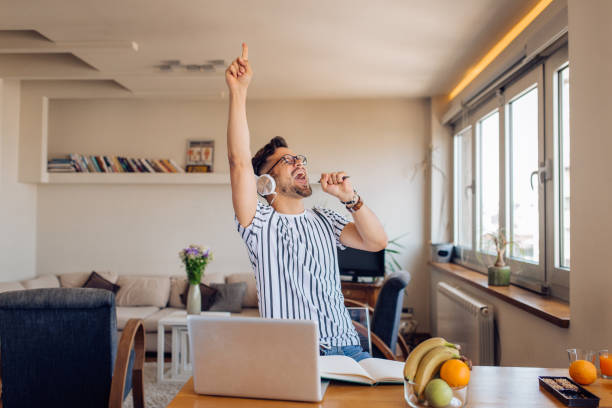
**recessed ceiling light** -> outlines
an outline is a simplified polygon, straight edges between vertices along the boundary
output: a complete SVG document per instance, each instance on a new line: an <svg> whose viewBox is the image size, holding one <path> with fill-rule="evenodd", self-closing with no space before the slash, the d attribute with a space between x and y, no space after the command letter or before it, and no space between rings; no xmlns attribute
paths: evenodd
<svg viewBox="0 0 612 408"><path fill-rule="evenodd" d="M204 64L184 64L179 60L164 60L159 64L154 67L164 72L170 72L175 71L180 68L189 72L214 72L220 67L225 65L225 60L217 60L210 60Z"/></svg>

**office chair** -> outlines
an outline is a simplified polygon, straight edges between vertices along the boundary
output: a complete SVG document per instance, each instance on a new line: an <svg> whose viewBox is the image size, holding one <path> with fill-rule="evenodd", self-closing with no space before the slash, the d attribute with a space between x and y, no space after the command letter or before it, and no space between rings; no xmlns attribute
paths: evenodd
<svg viewBox="0 0 612 408"><path fill-rule="evenodd" d="M7 292L0 294L0 381L1 397L0 408L30 407L101 407L119 408L132 387L134 407L144 408L143 381L144 347L144 328L141 320L135 319L128 321L118 346L114 294L108 290L76 288L52 288Z"/></svg>
<svg viewBox="0 0 612 408"><path fill-rule="evenodd" d="M405 341L399 334L400 319L403 303L404 290L410 281L411 277L410 273L406 271L400 271L391 274L387 277L382 287L376 302L375 308L358 301L350 299L345 299L345 306L350 307L367 307L371 314L371 340L373 348L373 357L392 359L405 359L409 353L409 349ZM358 323L352 322L360 334L367 336L367 329ZM402 355L400 357L396 356L395 349L399 346Z"/></svg>

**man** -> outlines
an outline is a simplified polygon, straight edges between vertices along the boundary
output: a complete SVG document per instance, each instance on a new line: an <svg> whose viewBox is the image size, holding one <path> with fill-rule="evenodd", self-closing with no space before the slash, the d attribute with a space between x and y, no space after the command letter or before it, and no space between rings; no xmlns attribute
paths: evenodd
<svg viewBox="0 0 612 408"><path fill-rule="evenodd" d="M238 230L246 244L250 260L256 276L260 315L267 318L308 319L318 322L319 340L322 355L341 354L360 360L371 356L361 349L359 338L344 304L340 283L336 247L346 246L369 251L378 251L386 248L387 236L378 219L352 188L351 182L344 172L323 173L319 178L323 191L339 199L353 214L354 222L350 222L339 214L327 209L304 210L303 198L312 195L306 168L307 160L303 155L295 155L282 137L275 137L251 159L249 133L246 112L247 89L253 74L248 58L248 47L243 43L242 55L230 64L225 74L230 96L229 117L227 139L233 204ZM270 205L264 205L257 200L256 176L270 175L276 183L275 194L265 196Z"/></svg>

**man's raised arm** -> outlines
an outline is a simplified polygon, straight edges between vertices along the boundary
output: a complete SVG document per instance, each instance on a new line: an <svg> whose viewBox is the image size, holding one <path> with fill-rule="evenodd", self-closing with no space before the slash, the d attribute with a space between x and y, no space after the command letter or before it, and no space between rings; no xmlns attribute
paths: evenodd
<svg viewBox="0 0 612 408"><path fill-rule="evenodd" d="M233 207L239 223L243 226L248 226L252 221L255 215L257 202L255 178L251 162L250 139L246 113L246 105L247 89L252 77L252 71L248 59L248 46L243 42L242 47L242 56L231 63L225 72L225 76L230 95L229 114L227 134L227 145L231 182Z"/></svg>

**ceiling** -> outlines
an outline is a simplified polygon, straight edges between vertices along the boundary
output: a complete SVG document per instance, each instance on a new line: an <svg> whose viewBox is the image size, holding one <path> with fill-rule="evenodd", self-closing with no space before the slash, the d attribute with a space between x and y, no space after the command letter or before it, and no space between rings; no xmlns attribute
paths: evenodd
<svg viewBox="0 0 612 408"><path fill-rule="evenodd" d="M138 96L193 96L205 98L219 98L225 95L223 67L210 71L189 72L181 67L165 73L157 67L165 60L180 60L182 64L205 64L212 59L229 61L239 55L241 41L247 41L254 77L249 94L251 98L333 98L422 97L448 93L470 66L538 1L534 0L304 0L242 0L238 1L176 0L36 0L26 1L0 0L0 78L43 81L114 81L128 93Z"/></svg>

